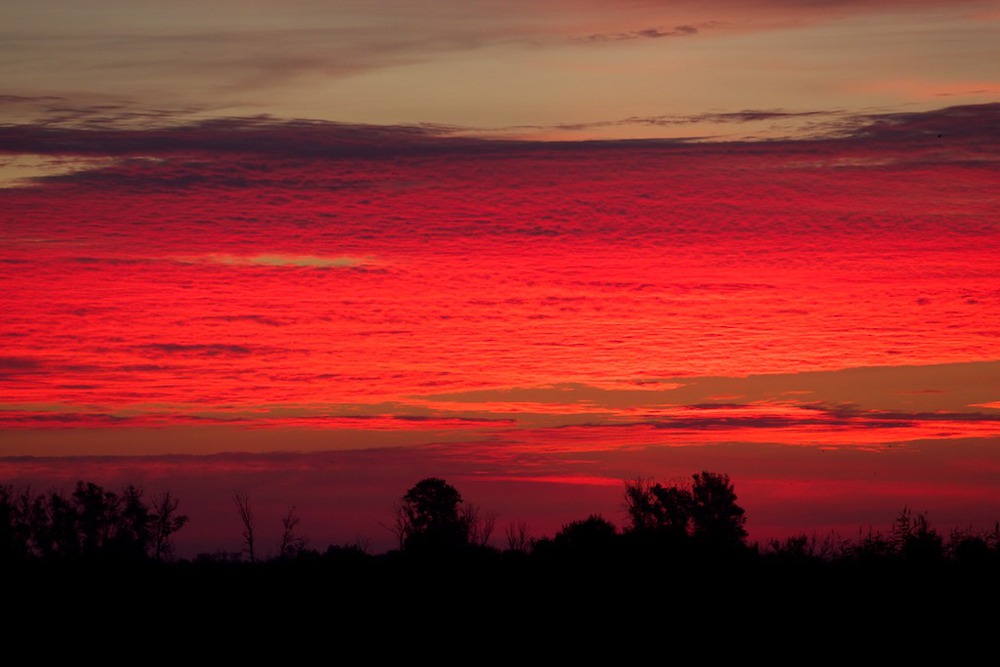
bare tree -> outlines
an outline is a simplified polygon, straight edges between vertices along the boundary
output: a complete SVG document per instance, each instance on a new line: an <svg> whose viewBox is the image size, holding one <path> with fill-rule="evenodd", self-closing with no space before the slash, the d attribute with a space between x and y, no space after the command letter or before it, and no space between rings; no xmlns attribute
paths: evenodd
<svg viewBox="0 0 1000 667"><path fill-rule="evenodd" d="M173 497L168 490L154 500L152 511L154 558L158 561L172 553L171 535L179 530L188 522L188 516L176 514L179 503L178 499Z"/></svg>
<svg viewBox="0 0 1000 667"><path fill-rule="evenodd" d="M300 522L300 518L297 513L295 505L289 507L287 514L282 519L282 524L283 528L281 545L279 552L279 557L283 559L296 557L304 548L307 542L306 538L297 534L297 528Z"/></svg>
<svg viewBox="0 0 1000 667"><path fill-rule="evenodd" d="M398 502L393 511L392 524L380 523L381 526L393 534L397 541L399 550L403 549L408 533L408 526L406 510L403 502Z"/></svg>
<svg viewBox="0 0 1000 667"><path fill-rule="evenodd" d="M466 503L462 511L462 519L466 524L468 532L468 543L482 547L487 545L494 530L497 516L496 514L482 511L479 506L471 503Z"/></svg>
<svg viewBox="0 0 1000 667"><path fill-rule="evenodd" d="M243 530L242 534L245 546L245 550L248 554L251 563L255 562L254 523L254 518L250 504L248 492L243 491L233 491L233 500L236 507L243 526Z"/></svg>
<svg viewBox="0 0 1000 667"><path fill-rule="evenodd" d="M528 527L527 522L523 521L511 521L506 528L506 537L508 550L523 553L527 553L531 550L532 542L528 532Z"/></svg>

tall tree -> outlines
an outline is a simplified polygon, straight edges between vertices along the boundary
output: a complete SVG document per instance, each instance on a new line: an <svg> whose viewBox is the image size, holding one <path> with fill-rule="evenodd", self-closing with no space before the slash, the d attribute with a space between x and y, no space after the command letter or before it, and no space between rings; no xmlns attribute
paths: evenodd
<svg viewBox="0 0 1000 667"><path fill-rule="evenodd" d="M466 546L469 542L469 523L463 515L462 498L457 489L442 479L433 477L421 480L406 492L397 508L396 525L399 532L402 548L409 551L448 550Z"/></svg>
<svg viewBox="0 0 1000 667"><path fill-rule="evenodd" d="M295 505L290 506L286 514L282 519L282 538L279 550L279 558L284 559L290 559L296 557L304 550L308 540L297 532L300 521Z"/></svg>
<svg viewBox="0 0 1000 667"><path fill-rule="evenodd" d="M152 535L154 560L160 561L172 555L173 548L172 535L181 529L188 521L188 516L177 514L179 499L173 497L168 490L155 500L152 509Z"/></svg>
<svg viewBox="0 0 1000 667"><path fill-rule="evenodd" d="M728 475L703 471L692 476L692 484L688 486L654 484L640 479L625 484L625 507L629 521L627 533L634 537L641 537L646 545L652 544L672 548L693 543L719 548L745 545L745 510L735 502L737 498Z"/></svg>
<svg viewBox="0 0 1000 667"><path fill-rule="evenodd" d="M736 503L737 497L728 475L704 471L693 475L693 484L691 489L692 509L691 507L693 537L705 543L720 546L743 546L747 537L745 510Z"/></svg>
<svg viewBox="0 0 1000 667"><path fill-rule="evenodd" d="M110 552L116 559L133 560L142 560L148 557L153 545L153 514L150 508L143 500L143 490L130 484L118 497L118 504L114 519L115 525L110 540Z"/></svg>
<svg viewBox="0 0 1000 667"><path fill-rule="evenodd" d="M247 553L251 563L255 563L255 522L253 512L250 503L248 493L244 491L234 491L233 496L233 501L235 506L243 528L242 533L244 544L244 548Z"/></svg>
<svg viewBox="0 0 1000 667"><path fill-rule="evenodd" d="M0 485L0 559L18 559L114 561L139 561L150 557L151 553L161 554L165 539L186 524L187 518L175 516L176 500L165 494L164 503L152 508L144 501L142 488L130 485L118 493L108 491L95 483L79 481L68 497L55 490L32 497L27 490L15 493L11 487ZM161 517L164 525L158 526Z"/></svg>
<svg viewBox="0 0 1000 667"><path fill-rule="evenodd" d="M659 483L654 484L640 479L625 484L625 505L629 523L626 530L637 533L657 533L664 537L685 538L691 530L693 500L689 489L677 486L665 486Z"/></svg>
<svg viewBox="0 0 1000 667"><path fill-rule="evenodd" d="M26 490L18 492L11 485L0 485L0 563L25 560L30 552L30 511L31 505L30 492Z"/></svg>

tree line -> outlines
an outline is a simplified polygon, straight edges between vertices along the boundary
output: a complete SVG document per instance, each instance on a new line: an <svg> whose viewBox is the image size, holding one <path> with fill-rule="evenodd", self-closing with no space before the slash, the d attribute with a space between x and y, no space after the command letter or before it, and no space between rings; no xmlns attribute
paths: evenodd
<svg viewBox="0 0 1000 667"><path fill-rule="evenodd" d="M574 559L619 558L635 562L700 562L719 558L791 563L847 562L860 563L1000 563L1000 522L990 531L955 530L945 537L930 526L926 516L902 509L888 534L870 531L853 539L842 539L832 534L822 539L801 534L761 545L748 543L747 518L728 475L702 471L682 483L666 484L640 479L625 482L623 493L624 525L620 528L599 514L566 523L553 537L533 538L525 522L510 522L505 532L506 549L492 545L497 516L465 501L457 488L436 476L420 480L400 497L388 527L399 541L389 557L420 560L488 557L494 555L541 561ZM33 561L56 562L159 562L173 559L173 537L189 520L178 512L179 500L167 492L147 500L142 489L129 485L117 493L81 480L69 495L54 491L38 494L0 484L0 563ZM293 562L376 558L360 545L329 546L324 553L307 548L307 540L299 531L300 520L293 505L282 520L281 548L272 561ZM255 520L247 493L234 491L233 502L242 527L243 551L238 554L200 554L195 561L261 561L255 547Z"/></svg>
<svg viewBox="0 0 1000 667"><path fill-rule="evenodd" d="M718 550L733 550L745 547L747 538L745 510L738 504L734 488L727 475L705 471L693 475L691 485L666 485L639 480L625 482L624 501L628 522L623 533L678 548L691 545ZM485 545L493 529L494 516L484 516L475 506L464 503L457 489L440 478L427 478L419 482L404 495L397 509L394 527L401 550L412 552L449 550ZM551 541L558 546L577 544L581 546L613 541L619 534L615 525L600 515L593 516L564 525ZM508 548L524 550L538 546L538 542L527 542L525 525L512 524L507 531Z"/></svg>
<svg viewBox="0 0 1000 667"><path fill-rule="evenodd" d="M553 537L531 538L524 522L512 522L506 527L506 553L528 555L539 560L583 558L623 559L633 563L673 561L702 562L715 559L763 560L786 565L812 563L929 565L955 563L967 565L1000 564L1000 521L987 531L955 529L945 536L932 528L926 516L903 508L886 534L870 529L851 539L832 534L822 538L803 534L772 540L763 545L748 542L746 510L738 503L734 486L727 474L704 471L691 475L689 482L667 484L640 479L625 482L623 494L624 524L621 528L599 514L564 524ZM420 481L403 496L397 508L395 528L402 554L434 554L494 550L486 544L496 518L463 501L459 491L440 478L430 478Z"/></svg>
<svg viewBox="0 0 1000 667"><path fill-rule="evenodd" d="M90 482L79 481L68 496L56 490L35 495L29 489L15 490L11 485L0 485L0 562L39 560L46 561L133 562L169 560L173 553L173 537L188 521L188 516L178 513L179 500L167 492L147 501L141 488L130 485L117 493Z"/></svg>

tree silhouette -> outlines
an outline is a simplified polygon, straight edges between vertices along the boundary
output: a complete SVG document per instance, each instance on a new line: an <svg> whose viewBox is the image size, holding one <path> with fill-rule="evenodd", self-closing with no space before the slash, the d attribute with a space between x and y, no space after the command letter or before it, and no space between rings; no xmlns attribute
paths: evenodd
<svg viewBox="0 0 1000 667"><path fill-rule="evenodd" d="M718 548L744 545L747 535L745 528L745 510L737 504L735 491L727 475L705 471L692 475L693 482L689 488L677 485L665 486L659 483L653 484L639 479L625 484L625 507L629 522L627 532L631 535L645 538L645 543L668 547L678 547L689 542Z"/></svg>
<svg viewBox="0 0 1000 667"><path fill-rule="evenodd" d="M233 501L243 527L242 534L246 551L251 563L255 563L255 525L254 516L250 505L248 492L243 491L233 491Z"/></svg>
<svg viewBox="0 0 1000 667"><path fill-rule="evenodd" d="M11 485L0 485L0 563L26 560L30 553L30 519L31 503L30 492L26 490L17 493Z"/></svg>
<svg viewBox="0 0 1000 667"><path fill-rule="evenodd" d="M463 511L461 494L443 479L431 477L419 481L403 496L396 514L396 526L402 548L407 551L436 551L457 549L468 545L470 533L469 520Z"/></svg>
<svg viewBox="0 0 1000 667"><path fill-rule="evenodd" d="M159 561L173 554L171 536L185 525L189 518L185 515L177 515L177 509L180 501L172 496L168 490L155 500L152 509L152 534L154 559Z"/></svg>
<svg viewBox="0 0 1000 667"><path fill-rule="evenodd" d="M110 518L113 523L112 532L109 538L109 551L115 559L136 561L145 559L151 550L153 543L154 516L150 508L142 501L143 490L129 484L117 498L117 504Z"/></svg>
<svg viewBox="0 0 1000 667"><path fill-rule="evenodd" d="M893 527L893 536L897 553L910 563L935 563L944 560L944 546L943 539L936 531L931 528L925 515L919 514L913 517L908 507L904 507L900 514L896 517Z"/></svg>
<svg viewBox="0 0 1000 667"><path fill-rule="evenodd" d="M598 514L592 514L586 519L573 521L564 525L560 531L555 535L554 542L557 546L570 551L582 554L588 554L607 552L613 547L618 534L615 525Z"/></svg>
<svg viewBox="0 0 1000 667"><path fill-rule="evenodd" d="M745 510L736 503L737 497L728 475L704 471L693 475L694 482L691 489L692 509L692 536L701 542L717 546L743 546L747 537Z"/></svg>
<svg viewBox="0 0 1000 667"><path fill-rule="evenodd" d="M633 481L625 483L625 507L628 518L627 530L639 532L653 531L659 527L659 509L656 505L657 501L652 491L653 485L640 478Z"/></svg>
<svg viewBox="0 0 1000 667"><path fill-rule="evenodd" d="M67 517L76 524L78 550L84 558L94 558L108 542L113 525L114 515L117 511L118 500L114 493L108 492L96 484L80 481L71 497L70 505L67 511Z"/></svg>
<svg viewBox="0 0 1000 667"><path fill-rule="evenodd" d="M526 554L530 551L534 541L529 534L527 521L511 521L506 529L505 534L508 551Z"/></svg>
<svg viewBox="0 0 1000 667"><path fill-rule="evenodd" d="M693 506L693 499L690 489L674 486L664 486L659 483L653 484L639 479L632 482L627 482L625 490L625 504L629 520L628 531L639 533L656 533L662 536L681 539L687 537L691 529Z"/></svg>
<svg viewBox="0 0 1000 667"><path fill-rule="evenodd" d="M0 486L0 560L116 561L142 561L155 554L158 559L165 539L185 524L188 518L173 516L177 501L164 494L169 510L164 519L169 529L161 535L158 521L164 509L158 504L153 508L144 501L142 488L130 485L117 494L94 483L79 481L70 496L54 491L34 496L27 490L16 492L9 486Z"/></svg>
<svg viewBox="0 0 1000 667"><path fill-rule="evenodd" d="M308 539L298 533L298 526L301 521L297 513L297 509L294 505L290 506L286 514L282 519L282 538L278 557L282 559L289 559L294 558L304 551Z"/></svg>
<svg viewBox="0 0 1000 667"><path fill-rule="evenodd" d="M465 502L460 510L461 517L467 526L468 542L473 545L480 547L487 546L495 528L496 522L496 514L484 511L477 505Z"/></svg>

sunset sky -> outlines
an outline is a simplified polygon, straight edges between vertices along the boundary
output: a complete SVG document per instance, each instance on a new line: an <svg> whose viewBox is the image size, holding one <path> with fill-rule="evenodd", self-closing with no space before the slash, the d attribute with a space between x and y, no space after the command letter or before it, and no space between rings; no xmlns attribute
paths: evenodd
<svg viewBox="0 0 1000 667"><path fill-rule="evenodd" d="M181 555L241 548L232 492L245 490L257 508L262 539L277 543L281 515L294 504L313 547L359 540L377 552L393 546L389 523L394 502L422 476L442 476L497 519L497 546L510 521L525 521L536 538L596 511L621 525L624 480L682 481L701 469L729 473L748 516L751 539L835 530L848 539L860 528L884 530L905 505L941 529L993 526L1000 506L1000 3L935 0L451 1L380 2L209 0L142 3L113 0L2 0L0 112L0 483L66 490L79 478L117 488L129 483L178 495L191 521L178 538Z"/></svg>

